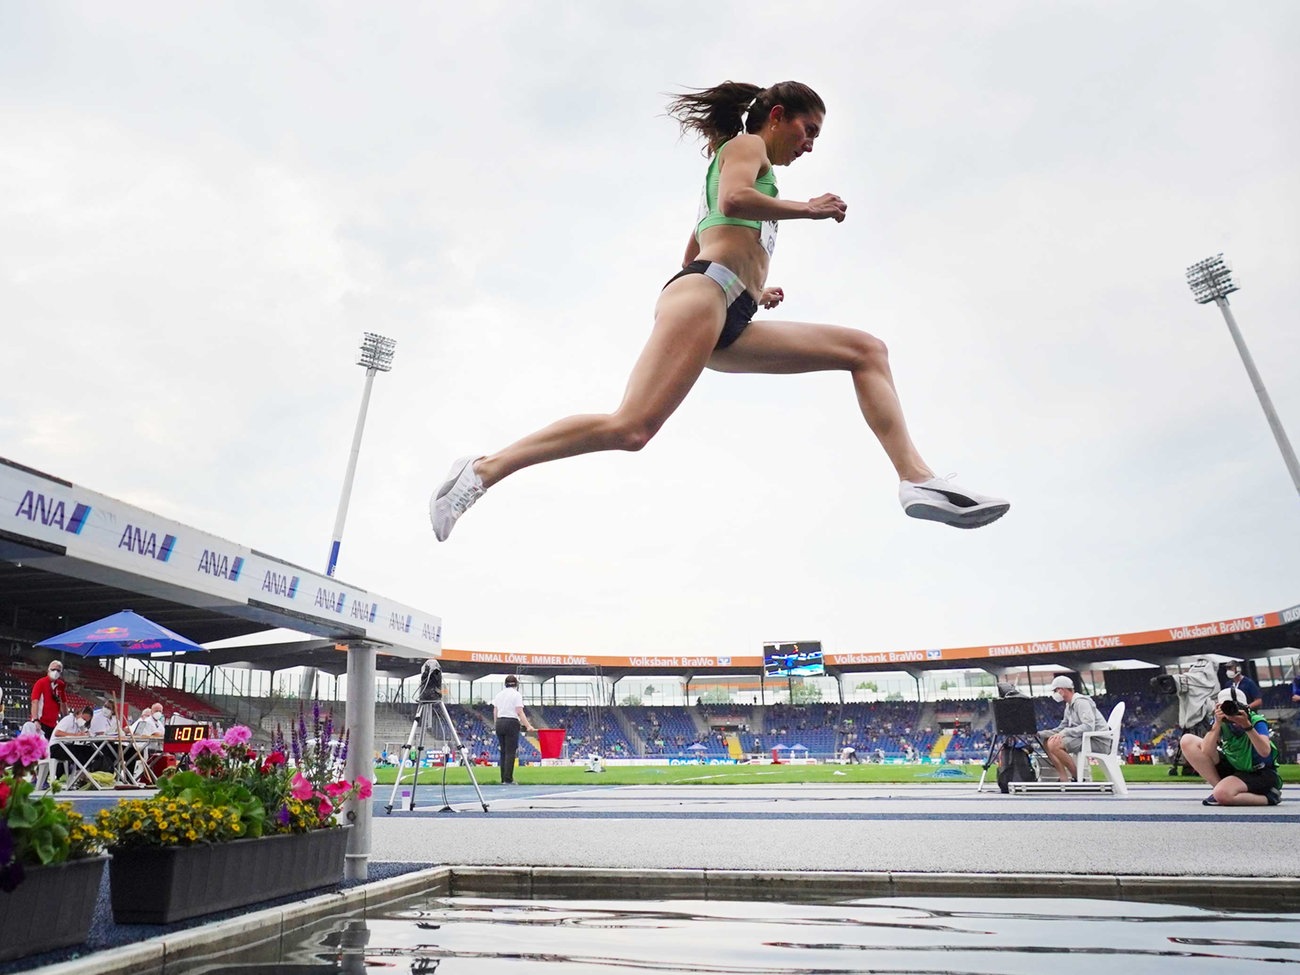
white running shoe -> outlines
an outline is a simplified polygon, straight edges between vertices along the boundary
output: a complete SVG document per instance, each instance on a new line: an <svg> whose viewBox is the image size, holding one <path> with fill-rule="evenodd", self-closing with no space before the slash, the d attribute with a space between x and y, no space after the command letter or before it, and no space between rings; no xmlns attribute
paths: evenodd
<svg viewBox="0 0 1300 975"><path fill-rule="evenodd" d="M474 470L475 457L463 457L453 463L444 481L430 498L429 513L435 537L440 541L446 540L459 517L472 507L485 490L481 480Z"/></svg>
<svg viewBox="0 0 1300 975"><path fill-rule="evenodd" d="M935 521L955 527L966 529L981 527L998 519L1009 510L1010 503L1002 499L983 495L961 487L952 481L954 474L946 477L933 477L921 482L902 481L899 490L900 501L907 515L918 519Z"/></svg>

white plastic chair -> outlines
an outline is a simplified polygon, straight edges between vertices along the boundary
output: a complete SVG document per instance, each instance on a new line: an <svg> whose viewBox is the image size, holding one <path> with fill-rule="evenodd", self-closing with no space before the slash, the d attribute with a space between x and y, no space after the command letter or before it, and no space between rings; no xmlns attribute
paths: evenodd
<svg viewBox="0 0 1300 975"><path fill-rule="evenodd" d="M1092 763L1100 764L1106 777L1111 783L1114 795L1126 795L1128 790L1122 771L1122 762L1119 755L1122 721L1126 706L1124 702L1118 702L1107 719L1108 731L1085 732L1082 736L1081 746L1077 762L1077 782L1088 782L1087 771ZM1107 752L1095 752L1091 750L1092 740L1110 735L1111 742Z"/></svg>

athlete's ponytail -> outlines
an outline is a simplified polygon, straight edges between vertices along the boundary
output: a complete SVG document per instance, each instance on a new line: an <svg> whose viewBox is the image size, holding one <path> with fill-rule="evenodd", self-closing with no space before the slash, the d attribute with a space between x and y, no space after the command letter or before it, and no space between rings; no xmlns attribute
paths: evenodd
<svg viewBox="0 0 1300 975"><path fill-rule="evenodd" d="M693 130L707 139L706 155L712 155L726 142L742 132L759 133L774 106L781 105L791 114L814 112L826 113L825 105L816 92L802 83L791 81L782 82L765 89L752 84L727 81L711 88L693 90L673 97L668 106L668 114L679 122L683 134Z"/></svg>

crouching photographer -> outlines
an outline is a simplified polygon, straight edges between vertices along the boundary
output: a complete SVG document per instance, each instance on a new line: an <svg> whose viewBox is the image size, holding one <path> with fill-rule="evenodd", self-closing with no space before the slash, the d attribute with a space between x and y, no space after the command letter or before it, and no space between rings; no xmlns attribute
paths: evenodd
<svg viewBox="0 0 1300 975"><path fill-rule="evenodd" d="M1227 687L1218 694L1213 725L1204 737L1186 733L1182 739L1183 756L1213 788L1211 795L1202 801L1206 805L1277 805L1281 799L1281 779L1278 769L1278 749L1270 739L1268 723L1257 713L1249 710L1246 696L1238 687Z"/></svg>
<svg viewBox="0 0 1300 975"><path fill-rule="evenodd" d="M1179 711L1178 723L1181 734L1206 735L1213 721L1216 694L1220 685L1214 664L1208 657L1201 656L1194 659L1186 670L1177 674L1161 674L1151 679L1151 687L1161 694L1177 695ZM1186 760L1182 753L1180 741L1176 739L1174 752L1170 756L1171 765L1169 776L1177 775L1181 764L1184 776L1195 774L1193 767Z"/></svg>

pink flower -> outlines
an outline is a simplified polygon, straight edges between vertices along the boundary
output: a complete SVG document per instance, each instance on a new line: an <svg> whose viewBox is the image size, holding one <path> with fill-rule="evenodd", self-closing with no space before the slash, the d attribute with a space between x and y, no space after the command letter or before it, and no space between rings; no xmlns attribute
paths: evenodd
<svg viewBox="0 0 1300 975"><path fill-rule="evenodd" d="M26 733L13 740L16 747L16 755L18 762L24 765L32 765L49 756L48 743L44 737L37 733Z"/></svg>
<svg viewBox="0 0 1300 975"><path fill-rule="evenodd" d="M357 790L357 798L362 800L370 798L372 794L372 781L363 776L358 776L356 780Z"/></svg>
<svg viewBox="0 0 1300 975"><path fill-rule="evenodd" d="M18 750L17 739L11 739L0 743L0 766L5 766L17 764L18 754Z"/></svg>
<svg viewBox="0 0 1300 975"><path fill-rule="evenodd" d="M338 781L325 787L326 794L332 799L337 800L347 795L352 789L346 781Z"/></svg>
<svg viewBox="0 0 1300 975"><path fill-rule="evenodd" d="M212 755L219 758L223 756L222 743L216 739L201 739L193 744L190 751L190 757L196 760L200 758L204 755Z"/></svg>
<svg viewBox="0 0 1300 975"><path fill-rule="evenodd" d="M328 819L334 812L334 805L327 799L322 799L318 808L318 814L322 820Z"/></svg>
<svg viewBox="0 0 1300 975"><path fill-rule="evenodd" d="M314 789L310 782L299 772L293 776L290 785L290 793L293 798L302 801L310 799L314 793Z"/></svg>
<svg viewBox="0 0 1300 975"><path fill-rule="evenodd" d="M246 744L252 737L251 731L248 727L240 725L236 725L228 729L223 737L222 741L225 745L236 746Z"/></svg>

